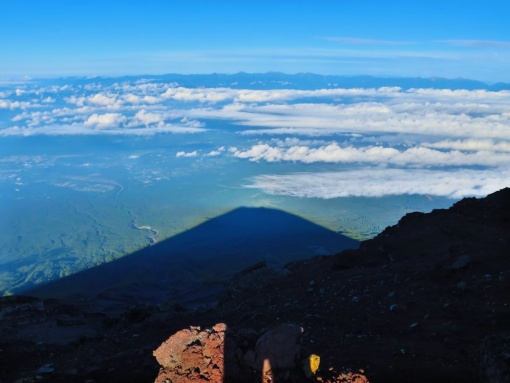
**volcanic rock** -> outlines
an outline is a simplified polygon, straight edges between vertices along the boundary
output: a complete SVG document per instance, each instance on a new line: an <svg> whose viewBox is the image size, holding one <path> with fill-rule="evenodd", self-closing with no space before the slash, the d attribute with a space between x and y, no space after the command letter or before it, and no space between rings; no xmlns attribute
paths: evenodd
<svg viewBox="0 0 510 383"><path fill-rule="evenodd" d="M184 383L192 381L201 382L223 382L225 377L225 334L227 327L224 323L216 324L212 329L201 330L200 327L192 327L179 331L173 335L158 348L153 353L159 364L163 367L155 382L160 383L164 383L170 381L173 383Z"/></svg>

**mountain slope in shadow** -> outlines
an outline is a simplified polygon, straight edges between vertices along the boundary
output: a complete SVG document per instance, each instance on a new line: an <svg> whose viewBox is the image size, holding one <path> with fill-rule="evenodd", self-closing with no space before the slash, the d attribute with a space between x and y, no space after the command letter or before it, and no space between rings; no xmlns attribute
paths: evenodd
<svg viewBox="0 0 510 383"><path fill-rule="evenodd" d="M95 267L33 289L24 293L40 297L64 298L79 295L99 296L102 300L121 301L132 303L176 301L181 303L196 302L207 300L221 289L223 281L238 271L262 260L269 265L281 266L291 261L308 258L315 255L335 254L345 249L357 248L359 243L354 240L299 217L279 210L264 208L251 208L241 207L207 221L189 230L112 262Z"/></svg>

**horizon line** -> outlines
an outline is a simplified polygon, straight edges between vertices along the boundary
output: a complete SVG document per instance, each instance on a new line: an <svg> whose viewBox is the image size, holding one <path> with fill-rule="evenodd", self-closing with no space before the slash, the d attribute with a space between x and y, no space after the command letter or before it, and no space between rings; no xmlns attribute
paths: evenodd
<svg viewBox="0 0 510 383"><path fill-rule="evenodd" d="M377 79L412 79L435 80L462 81L471 81L480 83L491 86L497 84L510 84L510 82L500 81L493 82L465 77L422 76L388 75L356 74L324 74L316 72L285 72L277 71L255 72L237 71L239 72L207 72L185 73L174 72L156 73L124 74L100 75L85 75L73 74L60 76L56 75L36 75L32 76L28 75L10 76L0 77L0 85L17 84L27 83L40 80L75 79L75 80L100 79L109 79L145 77L182 76L188 77L195 76L215 76L213 75L226 76L244 75L253 76L267 75L271 74L289 76L310 75L324 77L349 78L357 78L361 77Z"/></svg>

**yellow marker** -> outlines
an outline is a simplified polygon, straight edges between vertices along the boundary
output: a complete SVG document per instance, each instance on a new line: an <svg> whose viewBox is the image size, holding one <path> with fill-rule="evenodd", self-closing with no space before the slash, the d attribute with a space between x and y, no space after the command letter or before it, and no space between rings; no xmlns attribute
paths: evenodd
<svg viewBox="0 0 510 383"><path fill-rule="evenodd" d="M313 378L320 365L320 358L318 355L312 354L304 360L303 365L303 370L305 374L308 378Z"/></svg>

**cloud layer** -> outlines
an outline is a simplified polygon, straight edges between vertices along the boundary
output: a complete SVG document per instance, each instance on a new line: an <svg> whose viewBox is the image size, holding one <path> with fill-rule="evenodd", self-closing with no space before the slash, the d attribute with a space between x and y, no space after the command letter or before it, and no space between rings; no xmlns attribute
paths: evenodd
<svg viewBox="0 0 510 383"><path fill-rule="evenodd" d="M269 194L283 195L306 198L318 198L327 199L343 197L380 197L390 195L415 194L441 196L457 199L469 196L476 196L481 197L508 186L510 171L489 171L461 170L454 173L448 171L416 169L411 170L397 169L362 169L354 171L311 173L302 173L287 175L265 175L255 177L252 182L244 187L259 189Z"/></svg>
<svg viewBox="0 0 510 383"><path fill-rule="evenodd" d="M479 151L468 153L464 153L458 150L443 151L435 150L424 147L415 147L403 150L380 146L371 146L356 148L352 146L342 147L337 143L333 143L315 148L307 146L278 147L265 144L258 144L245 151L241 151L234 147L229 150L235 157L247 159L251 161L263 161L271 162L288 161L308 163L322 162L329 163L370 163L400 165L442 166L446 165L451 166L496 166L510 164L510 153L498 153L486 151Z"/></svg>
<svg viewBox="0 0 510 383"><path fill-rule="evenodd" d="M5 118L0 123L0 136L59 135L152 135L167 133L202 133L201 138L190 142L183 148L177 147L172 155L192 161L217 161L222 158L223 163L246 161L262 163L280 163L288 170L283 175L267 173L268 165L258 167L263 174L258 175L249 186L271 193L305 197L333 198L344 196L373 196L408 193L431 194L458 198L468 195L483 195L504 186L510 169L510 91L427 89L403 89L396 87L341 89L332 84L327 88L311 90L281 89L240 89L227 87L203 88L188 88L175 83L145 79L121 82L96 80L80 85L75 83L41 86L29 83L1 91L0 96L0 112ZM340 168L350 168L349 172L338 172Z"/></svg>

